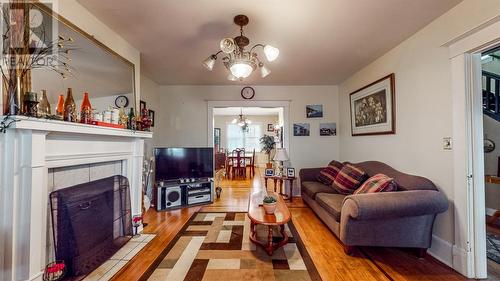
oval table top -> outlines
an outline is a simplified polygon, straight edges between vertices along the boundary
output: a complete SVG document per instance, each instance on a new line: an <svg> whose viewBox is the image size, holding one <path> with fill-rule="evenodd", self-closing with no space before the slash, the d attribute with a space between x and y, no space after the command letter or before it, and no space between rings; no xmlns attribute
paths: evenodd
<svg viewBox="0 0 500 281"><path fill-rule="evenodd" d="M251 221L257 224L268 225L282 225L287 223L291 218L291 214L286 204L279 194L269 191L264 190L255 192L250 195L248 210L248 215ZM265 213L262 203L263 198L267 195L274 196L277 200L275 213L270 215Z"/></svg>

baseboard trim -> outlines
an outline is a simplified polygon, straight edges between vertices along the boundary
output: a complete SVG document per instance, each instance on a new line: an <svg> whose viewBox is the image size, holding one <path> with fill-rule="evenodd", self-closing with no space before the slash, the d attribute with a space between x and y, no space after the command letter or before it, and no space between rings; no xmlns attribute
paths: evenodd
<svg viewBox="0 0 500 281"><path fill-rule="evenodd" d="M465 249L460 248L441 238L432 234L432 244L430 249L428 249L428 254L437 260L448 266L456 271L461 274L469 278L473 278L472 274L472 270L468 269L466 265L471 264L471 253L466 251Z"/></svg>
<svg viewBox="0 0 500 281"><path fill-rule="evenodd" d="M453 249L453 245L449 242L440 238L440 237L433 235L432 236L432 241L431 248L428 249L428 254L429 254L433 257L451 268L453 268L453 253L452 255Z"/></svg>

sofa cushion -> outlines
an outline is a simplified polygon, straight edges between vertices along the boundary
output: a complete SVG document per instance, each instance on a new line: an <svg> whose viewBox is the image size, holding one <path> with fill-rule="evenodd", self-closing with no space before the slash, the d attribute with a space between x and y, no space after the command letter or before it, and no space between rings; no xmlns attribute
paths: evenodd
<svg viewBox="0 0 500 281"><path fill-rule="evenodd" d="M335 179L332 186L338 193L347 195L353 193L368 177L366 173L361 169L347 162L343 167Z"/></svg>
<svg viewBox="0 0 500 281"><path fill-rule="evenodd" d="M317 177L317 180L322 183L329 186L332 185L332 184L340 170L342 169L343 165L343 164L337 161L334 160L330 162L330 163L326 168L322 169Z"/></svg>
<svg viewBox="0 0 500 281"><path fill-rule="evenodd" d="M302 192L303 192L313 199L315 199L317 193L336 193L336 191L330 186L325 185L319 182L313 181L305 181L301 183L302 187Z"/></svg>
<svg viewBox="0 0 500 281"><path fill-rule="evenodd" d="M391 178L383 174L376 174L365 181L354 193L355 194L371 193L396 191L397 190L397 186L393 178Z"/></svg>
<svg viewBox="0 0 500 281"><path fill-rule="evenodd" d="M325 193L317 193L315 201L329 213L332 215L337 222L340 222L342 205L343 201L346 196L346 195L339 194Z"/></svg>

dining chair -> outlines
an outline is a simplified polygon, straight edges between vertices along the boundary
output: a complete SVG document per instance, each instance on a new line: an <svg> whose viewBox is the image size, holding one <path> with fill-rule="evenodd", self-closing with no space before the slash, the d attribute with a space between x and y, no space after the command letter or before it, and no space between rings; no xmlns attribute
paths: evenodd
<svg viewBox="0 0 500 281"><path fill-rule="evenodd" d="M249 163L245 166L250 169L249 170L250 178L253 178L255 175L255 160L256 154L255 149L253 149L252 158L251 156Z"/></svg>
<svg viewBox="0 0 500 281"><path fill-rule="evenodd" d="M246 168L244 154L244 150L240 149L236 149L231 153L233 154L232 159L232 167L231 165L232 171L232 179L234 179L237 177L242 177L246 178Z"/></svg>

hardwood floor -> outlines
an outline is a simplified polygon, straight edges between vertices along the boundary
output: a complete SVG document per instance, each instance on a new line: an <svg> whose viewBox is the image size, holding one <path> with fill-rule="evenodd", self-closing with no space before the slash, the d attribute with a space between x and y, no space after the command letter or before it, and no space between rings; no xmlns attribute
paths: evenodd
<svg viewBox="0 0 500 281"><path fill-rule="evenodd" d="M356 250L353 256L344 255L342 244L307 206L298 198L293 198L292 202L288 204L292 215L292 220L314 263L324 281L337 280L433 280L468 280L431 257L419 259L412 253L390 248L374 248L364 247ZM156 259L194 213L198 211L239 211L246 212L248 205L248 195L252 192L264 188L258 173L254 179L232 181L224 180L219 184L223 189L221 198L216 200L210 205L166 212L157 212L149 209L144 220L149 223L143 232L150 233L156 233L157 237L150 243L118 273L114 276L113 280L140 280L143 275L151 267L155 265Z"/></svg>

